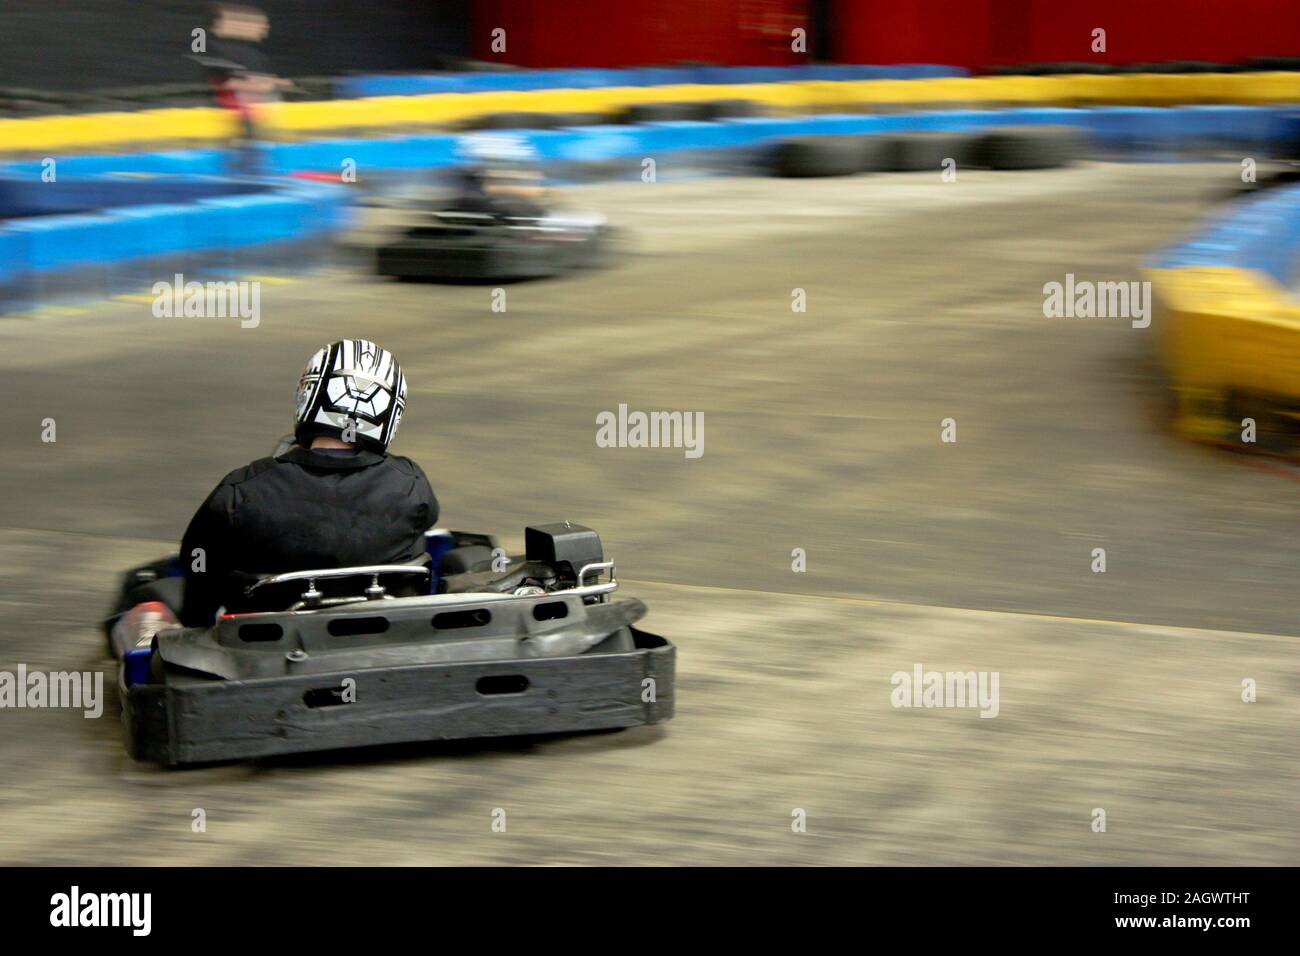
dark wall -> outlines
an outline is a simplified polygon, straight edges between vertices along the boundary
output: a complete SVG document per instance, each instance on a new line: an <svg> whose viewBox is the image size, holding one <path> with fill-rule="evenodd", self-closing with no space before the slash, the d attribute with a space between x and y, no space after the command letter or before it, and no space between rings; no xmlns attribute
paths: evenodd
<svg viewBox="0 0 1300 956"><path fill-rule="evenodd" d="M19 87L53 91L194 82L202 80L197 66L184 58L190 51L191 29L210 25L208 0L0 0L0 87ZM272 29L266 45L276 72L291 76L325 75L345 71L429 70L443 57L468 55L470 0L261 0L255 4L268 12Z"/></svg>

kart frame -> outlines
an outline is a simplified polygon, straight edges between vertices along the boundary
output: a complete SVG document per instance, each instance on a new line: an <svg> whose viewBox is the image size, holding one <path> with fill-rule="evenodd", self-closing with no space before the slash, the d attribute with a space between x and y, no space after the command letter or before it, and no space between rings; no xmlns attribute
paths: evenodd
<svg viewBox="0 0 1300 956"><path fill-rule="evenodd" d="M379 246L376 252L376 271L381 275L399 278L417 278L474 281L511 280L547 277L596 264L609 245L609 229L603 221L580 215L558 211L539 217L503 217L485 213L443 209L428 214L428 224L409 228L403 235Z"/></svg>
<svg viewBox="0 0 1300 956"><path fill-rule="evenodd" d="M212 628L163 630L153 638L150 682L129 684L125 665L118 676L127 749L133 757L173 766L246 759L359 746L438 740L578 732L653 724L674 716L675 647L665 639L631 626L645 614L645 605L634 599L609 600L618 586L612 561L584 565L573 587L547 592L528 587L517 593L468 592L395 598L383 593L378 575L412 571L404 565L294 572L259 584L306 582L307 590L291 610L224 615ZM365 594L344 603L313 607L319 578L372 576Z"/></svg>

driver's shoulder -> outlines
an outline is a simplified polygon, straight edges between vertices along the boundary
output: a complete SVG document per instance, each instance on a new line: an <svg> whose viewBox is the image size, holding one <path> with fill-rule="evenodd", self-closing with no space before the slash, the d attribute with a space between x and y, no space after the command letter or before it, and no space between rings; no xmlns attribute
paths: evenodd
<svg viewBox="0 0 1300 956"><path fill-rule="evenodd" d="M389 453L384 455L384 463L392 469L409 476L424 476L424 472L420 465L408 457Z"/></svg>
<svg viewBox="0 0 1300 956"><path fill-rule="evenodd" d="M247 482L277 466L277 459L270 457L266 457L255 460L244 466L236 469L227 474L220 482L220 486L235 486Z"/></svg>

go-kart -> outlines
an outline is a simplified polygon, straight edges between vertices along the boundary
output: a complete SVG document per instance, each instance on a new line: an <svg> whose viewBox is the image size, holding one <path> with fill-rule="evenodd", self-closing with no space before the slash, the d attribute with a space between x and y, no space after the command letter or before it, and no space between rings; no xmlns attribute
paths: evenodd
<svg viewBox="0 0 1300 956"><path fill-rule="evenodd" d="M237 610L222 612L212 627L182 628L177 622L183 581L176 556L129 570L104 628L113 655L120 661L119 688L127 749L133 758L173 765L226 761L376 744L585 731L657 723L673 716L675 648L669 641L634 627L647 610L639 600L613 597L619 583L594 530L566 522L526 528L526 555L507 559L492 536L438 531L426 533L427 561L418 564L319 569L256 577L244 589Z"/></svg>
<svg viewBox="0 0 1300 956"><path fill-rule="evenodd" d="M532 209L526 211L486 207L478 209L442 208L428 212L424 221L407 229L399 238L378 247L376 268L380 275L408 279L428 279L471 282L507 281L547 277L581 268L598 266L606 258L610 244L610 230L604 217L597 213Z"/></svg>

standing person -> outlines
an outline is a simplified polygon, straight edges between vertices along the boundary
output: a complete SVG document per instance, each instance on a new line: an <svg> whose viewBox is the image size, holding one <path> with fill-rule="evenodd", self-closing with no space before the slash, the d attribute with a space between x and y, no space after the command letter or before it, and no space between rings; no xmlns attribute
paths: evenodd
<svg viewBox="0 0 1300 956"><path fill-rule="evenodd" d="M280 89L291 85L290 81L275 76L261 45L269 33L269 22L265 13L256 7L242 4L218 3L213 6L213 18L205 52L196 57L206 72L218 105L230 111L237 120L239 131L232 144L235 151L234 172L252 174L258 171L256 149L264 104L277 100Z"/></svg>

